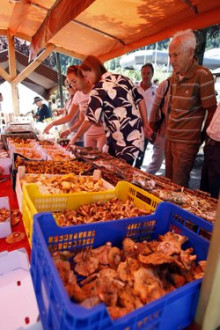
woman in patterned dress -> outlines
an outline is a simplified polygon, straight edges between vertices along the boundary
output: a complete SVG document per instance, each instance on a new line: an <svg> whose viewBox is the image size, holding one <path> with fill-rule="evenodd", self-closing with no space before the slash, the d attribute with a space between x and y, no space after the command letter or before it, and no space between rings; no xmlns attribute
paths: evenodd
<svg viewBox="0 0 220 330"><path fill-rule="evenodd" d="M142 96L130 79L121 75L109 73L101 62L95 57L90 55L82 62L81 69L85 77L93 86L91 91L85 119L77 133L70 142L69 145L74 144L77 140L92 124L102 122L104 126L107 139L107 151L113 156L123 159L128 163L132 165L141 150L142 152L144 145L144 133L147 137L151 137L152 131L148 123L146 107Z"/></svg>

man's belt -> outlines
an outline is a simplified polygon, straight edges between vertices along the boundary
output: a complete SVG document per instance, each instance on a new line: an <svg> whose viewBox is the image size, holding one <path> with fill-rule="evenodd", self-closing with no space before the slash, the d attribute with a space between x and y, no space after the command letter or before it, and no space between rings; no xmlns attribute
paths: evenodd
<svg viewBox="0 0 220 330"><path fill-rule="evenodd" d="M206 145L219 146L220 146L220 141L217 141L212 139L208 137L206 140Z"/></svg>

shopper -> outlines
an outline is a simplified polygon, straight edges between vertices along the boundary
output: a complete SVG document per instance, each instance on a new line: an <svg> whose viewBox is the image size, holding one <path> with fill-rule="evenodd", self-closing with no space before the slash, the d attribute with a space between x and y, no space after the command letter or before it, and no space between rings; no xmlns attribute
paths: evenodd
<svg viewBox="0 0 220 330"><path fill-rule="evenodd" d="M136 159L140 151L143 151L143 145L144 141L143 128L147 136L151 135L152 131L148 123L147 112L142 95L138 91L132 82L127 78L121 75L114 74L107 72L103 64L96 57L89 55L83 62L81 68L86 79L90 81L94 86L91 92L85 120L74 138L70 141L70 145L75 143L80 136L90 127L92 123L100 123L101 120L105 127L107 142L107 146L108 152L112 155L125 160L130 164Z"/></svg>
<svg viewBox="0 0 220 330"><path fill-rule="evenodd" d="M77 91L77 88L76 88L70 84L67 78L66 79L64 83L66 88L68 92L69 93L68 98L65 103L65 107L62 109L58 109L57 112L58 115L62 114L66 116L67 115L69 114L71 109L74 97ZM70 128L79 120L79 110L74 117L63 126L67 125L66 126L68 127L67 131L65 129L64 131L60 133L60 137L62 138L69 137L67 138L72 138L76 132L76 131L73 130L71 134L70 132ZM83 138L81 138L77 143L77 145L82 146L84 145L83 140ZM68 133L66 135L65 132L67 132Z"/></svg>
<svg viewBox="0 0 220 330"><path fill-rule="evenodd" d="M159 86L156 91L155 99L154 100L150 115L150 120L149 118L150 125L154 132L155 138L153 142L153 152L152 159L150 163L147 167L147 172L154 175L158 172L162 164L165 157L165 133L167 125L169 105L169 91L170 83L169 79L165 79Z"/></svg>
<svg viewBox="0 0 220 330"><path fill-rule="evenodd" d="M61 133L61 137L69 136L72 132L76 132L77 128L81 125L85 117L84 114L87 108L88 104L89 94L91 90L91 85L84 77L79 67L79 66L74 65L67 68L67 75L69 83L74 89L78 89L74 96L71 105L71 109L67 115L49 124L43 132L48 133L51 128L56 125L60 125L66 123L68 123L74 119L76 115L79 115L78 120L72 125L70 125L69 129ZM106 138L103 126L100 124L96 124L94 123L91 127L89 131L84 136L84 143L85 147L97 147L100 151L105 144ZM90 136L92 136L92 142L90 142Z"/></svg>
<svg viewBox="0 0 220 330"><path fill-rule="evenodd" d="M202 170L201 179L200 189L210 193L213 198L218 198L220 189L220 104L219 104L210 124L207 130L207 137L205 142L204 153L204 161Z"/></svg>
<svg viewBox="0 0 220 330"><path fill-rule="evenodd" d="M169 47L169 52L170 62L173 67L173 74L170 80L171 84L170 93L170 110L166 135L166 145L165 149L166 165L166 176L171 179L174 183L187 187L194 162L202 140L201 138L204 134L211 120L216 108L216 100L214 88L214 81L211 72L206 68L197 64L194 58L196 43L195 34L190 30L178 32L173 38ZM201 130L204 123L204 128L201 136ZM205 121L206 112L207 110L207 118Z"/></svg>
<svg viewBox="0 0 220 330"><path fill-rule="evenodd" d="M66 86L70 94L70 95L65 105L66 110L67 110L66 114L62 117L58 119L57 119L49 124L47 126L44 130L44 133L48 134L49 133L51 128L55 126L64 125L62 124L67 124L69 128L62 133L61 132L61 137L66 137L70 136L70 138L72 138L74 134L77 127L75 129L71 130L71 129L80 119L82 123L83 122L83 118L81 114L80 113L80 102L78 96L79 93L82 99L84 97L86 98L91 88L90 84L86 82L83 78L78 81L78 85L76 84L70 84L67 74ZM79 140L81 141L78 141L77 145L83 146L83 139ZM76 68L74 68L74 72L79 75L82 73L78 72ZM71 72L70 66L67 71L68 72L69 69ZM71 78L72 76L70 73L69 77ZM81 91L78 90L80 89Z"/></svg>
<svg viewBox="0 0 220 330"><path fill-rule="evenodd" d="M153 82L152 84L152 80L154 73L154 68L152 64L151 63L147 63L142 66L141 71L141 75L142 79L139 85L138 86L138 90L142 95L144 98L145 103L147 110L148 115L148 119L149 119L151 111L151 110L155 96L157 87ZM144 158L145 152L148 144L148 140L145 136L144 144L144 148L143 152L140 152L139 155L136 160L135 167L140 168L141 168Z"/></svg>
<svg viewBox="0 0 220 330"><path fill-rule="evenodd" d="M34 118L36 118L37 122L42 122L46 119L48 118L52 118L52 112L50 108L45 104L41 101L44 101L39 97L35 97L34 100L33 104L36 104L38 108L36 114L35 113Z"/></svg>

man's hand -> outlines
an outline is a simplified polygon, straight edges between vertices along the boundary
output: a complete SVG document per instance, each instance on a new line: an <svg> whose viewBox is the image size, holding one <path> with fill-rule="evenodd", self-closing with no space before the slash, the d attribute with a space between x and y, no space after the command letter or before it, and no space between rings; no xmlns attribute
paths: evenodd
<svg viewBox="0 0 220 330"><path fill-rule="evenodd" d="M53 124L51 123L47 125L44 130L43 133L48 134L49 134L50 129L53 127Z"/></svg>
<svg viewBox="0 0 220 330"><path fill-rule="evenodd" d="M67 130L66 130L60 133L60 137L63 138L65 138L71 133L69 129Z"/></svg>

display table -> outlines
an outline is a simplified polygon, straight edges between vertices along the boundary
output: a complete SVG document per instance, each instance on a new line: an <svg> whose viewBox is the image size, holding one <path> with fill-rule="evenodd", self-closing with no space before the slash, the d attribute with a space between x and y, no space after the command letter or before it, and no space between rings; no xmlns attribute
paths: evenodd
<svg viewBox="0 0 220 330"><path fill-rule="evenodd" d="M5 177L6 181L2 182L0 182L0 197L8 196L9 197L10 207L11 209L16 208L18 208L16 193L13 191L10 177ZM31 252L29 243L27 238L25 234L25 238L21 241L16 243L10 244L6 243L5 238L1 238L0 241L0 252L1 252L5 250L10 251L15 250L21 248L25 248L30 258L30 252ZM25 229L22 221L21 221L17 224L18 225L12 226L12 232L25 232Z"/></svg>

